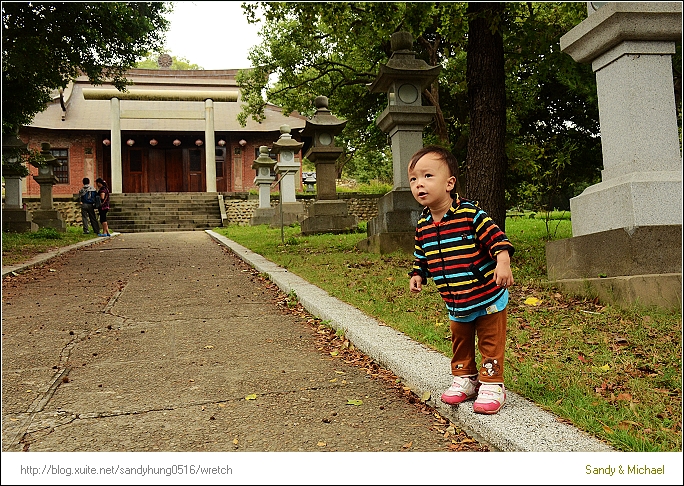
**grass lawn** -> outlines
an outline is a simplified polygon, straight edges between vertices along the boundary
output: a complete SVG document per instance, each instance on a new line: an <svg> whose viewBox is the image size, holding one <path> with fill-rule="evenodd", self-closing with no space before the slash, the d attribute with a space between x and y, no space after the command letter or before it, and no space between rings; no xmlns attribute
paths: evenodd
<svg viewBox="0 0 684 486"><path fill-rule="evenodd" d="M623 309L566 295L547 284L544 246L547 240L571 237L570 219L507 218L506 231L516 250L511 263L516 283L510 290L505 378L508 388L622 451L681 451L681 313L635 306ZM284 232L264 226L229 226L216 231L256 252L379 320L447 356L451 357L448 315L432 281L416 296L409 291L407 274L413 258L400 252L383 255L359 252L354 245L366 237L365 231L341 235L302 236L298 226L284 228Z"/></svg>

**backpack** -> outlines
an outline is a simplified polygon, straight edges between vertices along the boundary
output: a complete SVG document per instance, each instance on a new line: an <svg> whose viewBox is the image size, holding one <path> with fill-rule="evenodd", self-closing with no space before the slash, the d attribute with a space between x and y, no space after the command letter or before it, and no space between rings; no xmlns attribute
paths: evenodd
<svg viewBox="0 0 684 486"><path fill-rule="evenodd" d="M94 197L94 208L97 209L101 209L102 205L102 200L99 195L99 193L93 191Z"/></svg>
<svg viewBox="0 0 684 486"><path fill-rule="evenodd" d="M96 200L99 199L99 198L96 191L87 191L82 197L82 202L85 204L96 204Z"/></svg>

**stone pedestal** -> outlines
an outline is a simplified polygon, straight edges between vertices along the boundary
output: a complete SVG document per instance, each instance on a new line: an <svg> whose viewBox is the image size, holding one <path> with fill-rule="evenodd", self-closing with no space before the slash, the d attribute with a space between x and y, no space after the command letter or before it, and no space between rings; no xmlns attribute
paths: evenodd
<svg viewBox="0 0 684 486"><path fill-rule="evenodd" d="M415 229L423 208L416 201L409 189L394 189L380 198L378 202L378 216L369 221L367 231L369 237L356 244L360 250L383 254L389 253L399 250L409 253L413 253L415 246Z"/></svg>
<svg viewBox="0 0 684 486"><path fill-rule="evenodd" d="M38 226L32 219L32 214L28 211L23 209L3 208L2 213L2 230L5 231L18 233L21 232L34 232L38 230Z"/></svg>
<svg viewBox="0 0 684 486"><path fill-rule="evenodd" d="M60 212L54 209L48 210L42 210L33 211L32 215L33 221L41 228L52 228L60 232L66 232L66 222Z"/></svg>
<svg viewBox="0 0 684 486"><path fill-rule="evenodd" d="M309 235L323 233L331 233L335 234L346 233L351 231L358 227L358 217L353 215L349 215L348 211L347 202L342 200L320 200L311 204L309 208L307 217L301 223L301 231L303 235Z"/></svg>
<svg viewBox="0 0 684 486"><path fill-rule="evenodd" d="M601 297L618 304L637 301L670 307L673 301L681 307L682 162L676 116L671 58L675 51L674 41L681 37L682 4L671 2L609 2L590 12L586 19L561 38L561 49L579 62L591 63L596 76L604 167L601 181L570 200L573 238L547 243L547 268L549 280L577 289L611 289ZM680 283L675 290L671 290L671 273L678 274ZM635 276L649 285L633 286ZM584 286L575 285L584 278ZM653 244L659 242L657 251Z"/></svg>

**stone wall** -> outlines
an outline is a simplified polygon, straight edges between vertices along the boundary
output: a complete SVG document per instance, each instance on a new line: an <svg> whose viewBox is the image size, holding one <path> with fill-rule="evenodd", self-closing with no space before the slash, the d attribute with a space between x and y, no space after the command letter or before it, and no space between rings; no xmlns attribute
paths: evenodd
<svg viewBox="0 0 684 486"><path fill-rule="evenodd" d="M251 199L247 195L225 194L224 199L229 224L248 225L254 211L258 206L258 198ZM360 221L367 221L378 215L377 201L382 195L370 195L350 193L341 193L338 198L347 200L349 213L358 217ZM75 200L73 196L53 196L54 209L59 210L68 225L81 226L81 220L80 203ZM31 212L40 209L40 197L25 197L21 200ZM303 196L297 200L304 202L306 208L315 201L315 196ZM277 206L278 198L271 198L271 207Z"/></svg>
<svg viewBox="0 0 684 486"><path fill-rule="evenodd" d="M224 195L224 201L229 224L248 225L252 216L253 212L259 205L258 199L250 199L245 197ZM349 193L341 193L339 198L347 201L349 214L357 216L360 221L367 221L378 215L378 209L377 202L381 195L369 195ZM315 196L298 196L297 200L303 202L306 209L315 201ZM271 199L271 207L276 207L278 204L277 196Z"/></svg>

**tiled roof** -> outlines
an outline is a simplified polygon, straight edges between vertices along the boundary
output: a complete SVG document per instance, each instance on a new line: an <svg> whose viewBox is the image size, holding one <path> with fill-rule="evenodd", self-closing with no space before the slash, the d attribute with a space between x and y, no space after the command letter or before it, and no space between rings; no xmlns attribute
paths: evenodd
<svg viewBox="0 0 684 486"><path fill-rule="evenodd" d="M83 95L83 88L103 89L114 88L111 84L106 83L100 86L93 86L86 77L80 76L64 90L63 99L66 112L63 111L58 92L54 94L53 102L48 105L47 109L35 116L30 126L38 128L68 130L102 130L107 131L111 129L109 100L86 100ZM156 93L166 90L174 91L239 92L235 77L237 70L196 70L189 71L137 69L128 72L127 77L132 83L131 88L137 91L152 90ZM242 108L238 93L238 102L213 102L215 131L246 131L267 132L278 131L281 125L287 124L295 131L305 126L306 118L294 112L287 117L283 116L281 108L268 104L265 109L266 119L260 124L249 118L245 127L240 126L236 119ZM165 118L143 119L125 119L121 120L121 130L174 131L204 131L205 123L203 119L181 119ZM152 101L120 100L120 111L196 112L205 113L204 101Z"/></svg>

